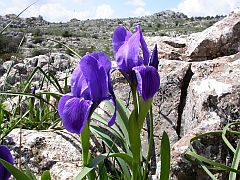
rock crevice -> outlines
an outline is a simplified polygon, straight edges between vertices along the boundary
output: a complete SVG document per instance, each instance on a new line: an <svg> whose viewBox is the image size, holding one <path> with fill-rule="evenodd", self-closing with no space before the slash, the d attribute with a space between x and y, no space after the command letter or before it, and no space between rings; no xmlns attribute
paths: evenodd
<svg viewBox="0 0 240 180"><path fill-rule="evenodd" d="M186 104L186 102L188 87L194 73L192 72L191 67L191 63L187 71L186 72L185 76L183 77L181 89L180 100L178 108L178 117L176 127L176 132L180 140L181 136L181 128L182 116L184 108Z"/></svg>

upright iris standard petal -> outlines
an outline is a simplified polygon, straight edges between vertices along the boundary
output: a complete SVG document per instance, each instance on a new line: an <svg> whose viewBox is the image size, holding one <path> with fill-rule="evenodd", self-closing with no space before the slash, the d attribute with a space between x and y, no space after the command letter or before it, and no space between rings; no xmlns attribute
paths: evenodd
<svg viewBox="0 0 240 180"><path fill-rule="evenodd" d="M159 65L158 57L157 44L155 44L155 46L153 50L151 58L149 64L149 66L152 66L156 68L157 70L158 68L158 63Z"/></svg>
<svg viewBox="0 0 240 180"><path fill-rule="evenodd" d="M119 69L123 70L124 71L128 74L131 72L133 67L138 66L143 64L142 58L139 58L140 44L140 32L138 31L135 33L120 47L115 55L116 61L118 65Z"/></svg>
<svg viewBox="0 0 240 180"><path fill-rule="evenodd" d="M0 158L10 163L11 164L13 164L14 161L9 149L6 146L0 145ZM5 167L0 163L0 179L3 180L8 180L11 175Z"/></svg>
<svg viewBox="0 0 240 180"><path fill-rule="evenodd" d="M137 26L136 28L136 32L139 32L140 36L140 42L143 55L143 63L144 65L148 65L149 61L149 51L147 47L147 45L143 37L142 30L141 32L140 26Z"/></svg>
<svg viewBox="0 0 240 180"><path fill-rule="evenodd" d="M155 68L151 66L137 66L139 67L134 67L133 70L135 71L138 84L137 87L139 92L145 101L146 101L153 97L154 95L158 90L160 86L160 77L156 69L157 68Z"/></svg>
<svg viewBox="0 0 240 180"><path fill-rule="evenodd" d="M116 54L116 53L121 46L131 37L131 32L127 31L124 27L120 26L116 28L113 34L113 38L112 41L114 54Z"/></svg>
<svg viewBox="0 0 240 180"><path fill-rule="evenodd" d="M80 62L81 69L86 80L88 84L88 86L90 90L91 99L97 103L98 104L101 102L104 97L107 97L108 89L107 75L105 71L104 67L99 64L97 59L94 58L94 56L89 55L85 58L83 58Z"/></svg>
<svg viewBox="0 0 240 180"><path fill-rule="evenodd" d="M111 65L111 61L109 57L103 52L94 52L89 55L93 57L98 61L99 66L102 66L105 70L105 72L110 72L112 64Z"/></svg>
<svg viewBox="0 0 240 180"><path fill-rule="evenodd" d="M66 101L66 104L65 102L62 118L62 122L64 126L68 131L73 133L80 134L82 131L88 119L89 115L91 109L92 101L88 100L84 100L83 98L78 98L74 97Z"/></svg>

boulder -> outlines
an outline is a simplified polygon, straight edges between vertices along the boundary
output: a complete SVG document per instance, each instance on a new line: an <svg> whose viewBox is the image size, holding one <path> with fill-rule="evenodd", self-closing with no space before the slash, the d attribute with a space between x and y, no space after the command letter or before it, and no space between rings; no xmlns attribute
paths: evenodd
<svg viewBox="0 0 240 180"><path fill-rule="evenodd" d="M156 43L159 48L159 57L162 58L171 60L194 61L198 61L211 60L219 57L232 55L240 51L240 8L233 10L233 12L223 19L219 21L212 26L208 28L201 32L195 33L188 35L184 35L176 37L159 36L151 37L145 37L146 41L150 48L151 51Z"/></svg>
<svg viewBox="0 0 240 180"><path fill-rule="evenodd" d="M22 129L20 132L20 129L15 129L9 133L5 139L4 142L10 149L15 161L15 166L19 166L20 162L22 167L29 167L34 174L40 176L44 170L50 170L50 172L52 179L57 179L61 180L72 179L80 172L82 166L82 162L80 137L76 134L72 134L64 130L46 131L28 130ZM95 143L94 143L97 139L93 138L90 149L93 153L101 149L96 149ZM21 145L20 142L20 136L21 138Z"/></svg>
<svg viewBox="0 0 240 180"><path fill-rule="evenodd" d="M27 68L25 64L23 63L18 63L14 65L13 68L17 70L19 74L27 74Z"/></svg>
<svg viewBox="0 0 240 180"><path fill-rule="evenodd" d="M212 26L208 28L201 32L190 35L187 40L186 60L189 61L197 61L210 60L219 57L231 55L236 53L240 51L240 42L239 44L240 36L240 9L238 8L226 17Z"/></svg>
<svg viewBox="0 0 240 180"><path fill-rule="evenodd" d="M240 92L239 94L240 84L239 80L240 76L240 53L227 57L218 58L211 61L207 61L196 63L192 63L191 69L194 75L193 75L188 88L187 98L183 113L181 125L181 135L184 136L185 135L194 128L202 121L211 117L209 113L214 111L221 118L222 122L232 121L240 117L240 103L239 105L240 98Z"/></svg>
<svg viewBox="0 0 240 180"><path fill-rule="evenodd" d="M50 169L50 172L53 179L61 179L63 174L64 174L65 179L71 178L77 175L81 167L81 148L79 138L78 136L71 134L65 131L47 131L25 130L21 130L21 146L20 143L20 129L15 129L8 135L5 143L9 146L14 157L16 167L21 163L21 167L28 166L34 174L40 175L44 170ZM71 170L62 167L69 167L69 164L71 164ZM52 171L52 168L55 169L55 171ZM20 151L20 146L21 148L21 154Z"/></svg>
<svg viewBox="0 0 240 180"><path fill-rule="evenodd" d="M183 110L180 133L182 138L176 143L174 145L172 149L172 177L179 180L186 179L210 179L202 170L190 163L184 158L184 154L189 147L190 139L197 135L210 131L222 129L227 123L235 121L240 118L240 84L239 80L240 76L240 53L237 54L226 57L218 58L210 61L198 62L192 63L191 68L193 75L188 87L185 106ZM216 136L211 136L202 140L200 140L195 143L194 147L198 153L210 159L226 164L229 153L229 149L224 144L220 135ZM226 179L225 174L218 174L218 179ZM235 142L233 141L234 145L239 139Z"/></svg>

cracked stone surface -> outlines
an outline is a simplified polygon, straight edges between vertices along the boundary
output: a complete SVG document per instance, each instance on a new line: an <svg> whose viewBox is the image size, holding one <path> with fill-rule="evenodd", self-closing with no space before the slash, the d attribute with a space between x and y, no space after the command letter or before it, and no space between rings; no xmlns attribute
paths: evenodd
<svg viewBox="0 0 240 180"><path fill-rule="evenodd" d="M239 80L240 76L240 53L237 54L216 59L197 63L192 63L191 69L194 74L189 84L187 98L182 117L181 128L181 133L182 139L175 144L174 143L172 154L172 170L174 179L199 179L199 177L209 179L205 174L200 176L202 170L187 162L183 156L184 153L188 147L191 138L202 133L209 131L222 129L224 125L230 122L233 122L240 118L240 84ZM226 164L226 157L230 157L228 148L224 144L220 136L211 136L203 140L196 143L195 148L200 154L217 161ZM219 174L217 179L226 179L226 174ZM233 140L231 136L234 147L239 139ZM237 127L239 131L239 127Z"/></svg>
<svg viewBox="0 0 240 180"><path fill-rule="evenodd" d="M14 157L16 166L20 165L19 164L19 159L21 159L21 166L24 167L28 166L36 175L41 175L44 170L50 170L50 172L52 179L61 180L73 179L79 172L82 166L81 155L81 148L80 139L78 135L72 134L64 130L64 131L56 130L58 131L48 131L26 130L22 129L21 148L21 154L20 151L20 146L19 142L20 134L20 129L15 129L5 138L5 144L7 144L11 151ZM93 146L91 146L92 151L95 151Z"/></svg>
<svg viewBox="0 0 240 180"><path fill-rule="evenodd" d="M193 63L191 68L194 74L189 85L187 99L183 114L182 129L182 135L184 135L194 128L203 120L209 115L209 112L216 112L223 122L227 119L230 121L239 117L239 107L240 93L239 95L240 84L239 80L240 76L240 53L227 57L215 59L212 61L206 61L199 63ZM231 106L233 112L226 110Z"/></svg>

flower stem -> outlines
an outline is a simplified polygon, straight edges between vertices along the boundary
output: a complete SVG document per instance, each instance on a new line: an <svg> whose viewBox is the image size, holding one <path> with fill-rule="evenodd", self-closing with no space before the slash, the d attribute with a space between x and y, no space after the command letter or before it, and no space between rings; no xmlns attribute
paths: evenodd
<svg viewBox="0 0 240 180"><path fill-rule="evenodd" d="M137 94L136 87L133 87L132 89L133 101L134 105L135 117L136 121L138 118L138 98Z"/></svg>
<svg viewBox="0 0 240 180"><path fill-rule="evenodd" d="M143 180L147 179L148 169L149 162L152 150L153 142L153 115L152 110L152 106L151 104L150 111L150 116L149 121L150 119L150 131L149 135L150 133L149 142L148 151L146 161L145 167Z"/></svg>
<svg viewBox="0 0 240 180"><path fill-rule="evenodd" d="M129 129L131 149L133 155L133 159L132 166L133 166L132 173L132 180L138 180L141 176L140 168L141 152L141 145L140 132L138 124L138 98L137 94L136 87L132 87L132 91L134 107L134 111L129 120Z"/></svg>
<svg viewBox="0 0 240 180"><path fill-rule="evenodd" d="M81 134L81 138L82 150L82 154L83 166L87 166L89 162L90 158L89 147L90 149L90 137L89 122L87 122Z"/></svg>

